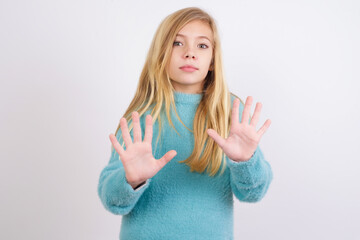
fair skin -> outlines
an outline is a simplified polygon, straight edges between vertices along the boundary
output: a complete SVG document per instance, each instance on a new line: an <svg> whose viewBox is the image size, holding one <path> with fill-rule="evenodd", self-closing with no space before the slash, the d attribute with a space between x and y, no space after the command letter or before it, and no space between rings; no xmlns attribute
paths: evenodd
<svg viewBox="0 0 360 240"><path fill-rule="evenodd" d="M176 91L186 93L200 93L203 88L204 80L209 70L212 58L212 46L213 36L211 28L208 24L198 20L194 20L185 25L178 33L173 44L173 47L169 64L167 69L172 85ZM197 70L191 72L183 70L181 67L185 65L193 65Z"/></svg>
<svg viewBox="0 0 360 240"><path fill-rule="evenodd" d="M174 87L176 91L187 93L197 93L201 92L204 79L209 69L212 56L212 52L211 47L204 49L202 43L206 41L198 36L206 36L210 38L207 44L211 45L212 34L206 30L206 24L199 21L194 21L187 24L179 32L182 36L174 42L181 42L182 44L177 43L173 46L173 50L168 70ZM110 141L119 155L124 167L126 180L134 188L140 184L156 175L164 166L176 156L177 152L173 150L168 151L161 159L155 159L152 154L152 140L153 132L151 115L147 115L145 121L145 135L142 142L140 122L138 112L132 112L133 128L133 142L129 133L127 122L125 118L121 118L120 123L121 130L126 147L126 152L117 140L114 134L109 135ZM230 131L228 138L224 139L214 129L207 129L208 134L220 147L229 158L238 162L244 162L249 160L255 151L261 138L272 122L268 118L259 130L255 130L258 122L262 105L259 101L256 105L252 119L249 124L249 118L253 99L250 95L246 100L242 116L241 122L239 122L239 113L240 99L235 99L233 103ZM178 68L185 64L190 64L196 66L198 70L190 72L185 72Z"/></svg>
<svg viewBox="0 0 360 240"><path fill-rule="evenodd" d="M133 136L134 140L133 142L128 130L126 118L121 118L120 125L126 148L126 152L117 140L114 134L110 134L109 137L115 149L118 153L123 164L125 172L125 176L129 184L134 188L146 180L151 178L159 171L177 154L173 149L168 152L160 159L155 159L152 154L152 137L153 133L152 124L152 118L150 114L146 116L145 136L143 142L138 112L132 112L133 125Z"/></svg>
<svg viewBox="0 0 360 240"><path fill-rule="evenodd" d="M231 118L231 122L229 136L225 139L220 136L215 130L211 129L207 129L208 134L221 148L228 157L233 160L237 162L244 162L249 160L254 153L259 143L261 138L271 124L271 120L267 119L260 129L256 131L256 126L259 120L262 105L259 101L256 105L253 116L249 124L249 120L251 107L253 100L252 96L248 96L246 100L242 116L241 122L239 122L239 111L240 101L237 97L233 102L233 106Z"/></svg>

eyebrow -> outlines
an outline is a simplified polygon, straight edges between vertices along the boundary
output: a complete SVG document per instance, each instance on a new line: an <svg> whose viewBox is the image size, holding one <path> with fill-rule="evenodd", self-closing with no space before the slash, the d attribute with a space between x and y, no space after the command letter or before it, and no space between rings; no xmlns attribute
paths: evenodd
<svg viewBox="0 0 360 240"><path fill-rule="evenodd" d="M202 38L206 39L211 43L213 42L206 36L199 36L196 38ZM179 36L187 38L186 37L186 36L182 34L178 34L175 36Z"/></svg>

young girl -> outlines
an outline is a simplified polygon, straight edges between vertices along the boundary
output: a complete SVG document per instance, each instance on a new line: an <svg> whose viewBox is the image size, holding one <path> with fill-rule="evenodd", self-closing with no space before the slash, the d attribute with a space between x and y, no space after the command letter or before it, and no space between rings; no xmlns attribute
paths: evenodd
<svg viewBox="0 0 360 240"><path fill-rule="evenodd" d="M239 201L252 202L260 201L264 196L272 179L272 172L270 167L258 145L261 138L271 123L269 118L260 129L256 130L262 104L257 103L252 119L250 115L252 96L247 97L245 104L235 95L229 92L223 74L219 35L213 18L199 8L186 8L175 12L165 18L158 28L151 45L140 79L135 96L121 119L115 135L109 134L113 147L110 161L100 174L98 194L105 208L112 213L123 215L120 234L120 240L155 239L233 239L233 193Z"/></svg>

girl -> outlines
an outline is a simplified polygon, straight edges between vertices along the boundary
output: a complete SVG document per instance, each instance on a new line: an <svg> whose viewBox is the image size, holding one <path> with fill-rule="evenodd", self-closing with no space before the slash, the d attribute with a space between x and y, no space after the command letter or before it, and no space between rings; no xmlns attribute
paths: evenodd
<svg viewBox="0 0 360 240"><path fill-rule="evenodd" d="M262 104L256 103L254 114L250 119L251 95L247 98L245 104L236 96L228 91L223 74L219 35L213 18L199 8L186 8L175 12L164 19L158 28L151 45L140 78L135 96L121 119L115 134L109 135L113 148L109 163L100 174L98 194L105 208L112 213L123 215L121 225L120 240L151 239L233 239L233 193L239 201L256 202L263 198L272 179L272 172L270 167L258 145L261 138L271 123L269 118L260 129L256 130Z"/></svg>

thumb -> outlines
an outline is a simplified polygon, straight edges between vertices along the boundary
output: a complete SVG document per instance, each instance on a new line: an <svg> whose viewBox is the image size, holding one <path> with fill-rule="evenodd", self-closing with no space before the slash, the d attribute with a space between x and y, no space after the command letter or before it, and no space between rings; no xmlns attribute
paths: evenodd
<svg viewBox="0 0 360 240"><path fill-rule="evenodd" d="M211 129L207 129L207 132L210 137L211 137L222 149L225 144L225 141L215 130Z"/></svg>
<svg viewBox="0 0 360 240"><path fill-rule="evenodd" d="M170 150L172 151L167 152L162 158L157 161L158 165L160 169L162 168L171 160L177 155L177 152L174 150Z"/></svg>

